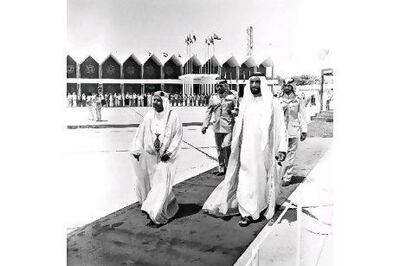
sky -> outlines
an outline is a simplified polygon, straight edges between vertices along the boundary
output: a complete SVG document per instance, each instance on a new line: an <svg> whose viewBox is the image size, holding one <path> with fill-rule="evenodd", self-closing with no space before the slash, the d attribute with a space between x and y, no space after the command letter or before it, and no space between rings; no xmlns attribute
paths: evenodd
<svg viewBox="0 0 400 266"><path fill-rule="evenodd" d="M321 67L330 66L333 52L331 46L333 21L328 0L249 0L243 1L233 0L80 0L67 0L67 54L71 55L78 63L82 62L88 55L92 55L101 64L111 53L122 63L133 53L141 62L145 61L149 52L153 53L163 61L163 53L186 55L185 37L190 33L196 35L197 40L192 47L192 51L202 62L206 61L207 52L205 38L214 32L222 38L215 45L215 55L221 64L234 54L239 63L245 62L247 42L246 28L253 25L254 37L254 50L253 55L257 63L261 63L264 59L271 57L275 64L275 73L284 76L303 74L319 74Z"/></svg>

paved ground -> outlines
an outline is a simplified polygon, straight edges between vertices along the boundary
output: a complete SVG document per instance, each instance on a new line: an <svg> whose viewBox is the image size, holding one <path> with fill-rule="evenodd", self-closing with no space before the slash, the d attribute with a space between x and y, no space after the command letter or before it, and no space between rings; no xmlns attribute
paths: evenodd
<svg viewBox="0 0 400 266"><path fill-rule="evenodd" d="M239 259L235 265L244 265L248 261L255 246L260 243L259 256L255 258L262 265L280 266L303 265L329 266L333 265L332 255L333 234L333 177L331 174L332 158L329 150L312 170L304 181L288 199L292 204L287 203L281 210L282 216L276 222L265 227ZM302 211L298 217L296 206L302 205ZM300 264L296 264L298 249L300 252L299 260ZM265 238L264 242L261 241Z"/></svg>
<svg viewBox="0 0 400 266"><path fill-rule="evenodd" d="M80 128L127 128L125 127L133 128L138 126L142 120L142 116L150 109L147 107L136 107L132 108L102 108L102 122L97 122L88 120L88 108L67 108L65 120L66 122L66 126L71 129ZM200 126L204 118L206 107L171 107L177 111L180 118L184 126ZM333 123L328 123L320 121L314 121L308 120L309 124L308 135L312 137L333 137Z"/></svg>
<svg viewBox="0 0 400 266"><path fill-rule="evenodd" d="M265 220L254 224L244 229L237 225L239 217L235 216L229 220L217 219L204 214L200 210L203 203L214 188L222 179L214 176L210 171L185 181L175 186L174 191L180 204L180 211L174 220L158 229L153 229L146 226L147 220L135 203L70 233L68 237L68 265L231 265L237 260L267 223ZM296 160L296 171L299 176L294 179L294 184L284 190L285 197L289 196L295 188L304 178L316 164L331 144L331 139L325 138L310 138L299 145L299 155ZM274 218L278 217L279 211Z"/></svg>
<svg viewBox="0 0 400 266"><path fill-rule="evenodd" d="M135 174L131 164L128 149L137 128L112 128L110 129L73 129L65 131L65 152L64 156L65 170L69 172L68 191L70 191L69 204L66 219L66 226L69 231L89 223L137 201L133 192L133 179ZM178 160L178 166L175 184L215 167L217 163L197 150L186 144L183 144ZM216 158L216 152L212 130L208 131L206 135L202 135L199 127L184 127L184 139L202 151Z"/></svg>
<svg viewBox="0 0 400 266"><path fill-rule="evenodd" d="M91 126L102 127L109 125L123 127L130 126L128 127L137 126L142 121L142 117L151 107L117 107L115 108L102 108L102 122L97 122L88 120L89 116L89 112L87 108L66 108L65 119L66 125L72 128L77 127ZM178 114L182 123L194 123L197 125L203 121L206 107L172 107Z"/></svg>
<svg viewBox="0 0 400 266"><path fill-rule="evenodd" d="M265 220L244 229L237 227L238 217L234 217L228 221L213 218L199 212L204 201L221 179L206 172L216 166L216 162L204 153L216 158L212 129L202 136L199 126L203 118L205 107L175 107L184 125L184 139L191 145L183 144L174 190L181 205L179 214L172 222L158 229L146 228L147 221L135 204L136 200L132 188L133 172L127 151L136 129L134 125L138 125L149 108L121 108L103 109L103 122L87 121L87 108L68 108L65 119L66 125L73 126L65 131L65 171L70 172L70 202L66 219L68 233L68 264L73 265L187 265L232 265L238 258L245 259L249 252L244 252L260 232L269 226ZM312 126L310 123L309 138L299 146L299 154L295 166L298 176L294 180L294 185L284 189L281 200L286 199L317 163L331 143L332 123ZM293 247L289 245L294 241L293 228L297 220L289 218L290 222L279 223L279 233L271 237L277 244L267 248L268 255L283 252L282 258L288 255L293 256ZM320 247L322 242L328 251L332 241L317 239L314 237L308 242ZM321 260L327 257L329 262L329 252L320 253ZM278 211L273 220L277 218L281 211ZM271 260L280 264L279 259ZM294 215L291 210L286 215Z"/></svg>
<svg viewBox="0 0 400 266"><path fill-rule="evenodd" d="M332 138L333 136L333 122L317 121L311 121L308 125L308 136L311 137L323 137Z"/></svg>

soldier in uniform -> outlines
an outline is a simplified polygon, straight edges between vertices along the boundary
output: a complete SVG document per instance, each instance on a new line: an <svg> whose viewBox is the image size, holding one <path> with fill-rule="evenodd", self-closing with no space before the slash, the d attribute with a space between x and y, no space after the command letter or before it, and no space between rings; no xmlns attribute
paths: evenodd
<svg viewBox="0 0 400 266"><path fill-rule="evenodd" d="M306 113L304 103L300 97L296 95L295 87L292 82L288 82L283 85L280 97L280 101L284 110L285 122L287 128L288 146L288 151L287 155L286 160L283 167L283 179L282 186L286 186L290 185L291 179L293 175L294 161L296 153L298 146L298 141L304 141L307 136L307 126Z"/></svg>
<svg viewBox="0 0 400 266"><path fill-rule="evenodd" d="M227 82L224 80L217 85L217 93L211 95L208 107L206 111L206 115L203 124L202 129L202 133L205 134L210 122L213 112L215 117L214 128L215 140L217 148L218 158L219 164L218 175L222 175L225 174L230 154L230 148L232 137L232 132L234 124L234 117L237 116L237 109L235 104L236 102L233 94L228 88Z"/></svg>
<svg viewBox="0 0 400 266"><path fill-rule="evenodd" d="M204 93L200 94L200 106L204 106L204 94L202 94Z"/></svg>
<svg viewBox="0 0 400 266"><path fill-rule="evenodd" d="M96 114L96 121L100 122L102 120L101 115L101 110L103 103L102 103L104 98L103 95L103 87L100 85L99 84L97 93L95 93L93 101L94 101L94 106Z"/></svg>
<svg viewBox="0 0 400 266"><path fill-rule="evenodd" d="M181 94L178 94L178 106L183 106L183 98Z"/></svg>
<svg viewBox="0 0 400 266"><path fill-rule="evenodd" d="M187 94L184 94L183 99L183 104L184 106L188 106L188 98Z"/></svg>

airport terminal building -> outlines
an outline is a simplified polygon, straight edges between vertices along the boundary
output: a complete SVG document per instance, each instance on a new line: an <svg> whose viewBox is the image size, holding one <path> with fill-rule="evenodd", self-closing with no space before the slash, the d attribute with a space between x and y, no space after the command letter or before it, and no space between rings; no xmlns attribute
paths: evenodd
<svg viewBox="0 0 400 266"><path fill-rule="evenodd" d="M139 61L133 53L121 64L114 56L110 54L104 61L99 63L90 55L80 63L76 62L69 54L67 57L67 93L87 94L97 92L98 85L102 83L103 89L103 93L132 93L141 94L150 93L162 89L170 93L191 94L210 94L215 92L214 84L216 79L226 79L230 85L232 89L238 90L239 96L243 95L244 82L256 71L264 73L268 79L274 79L274 65L270 57L260 63L256 63L255 59L250 56L243 62L238 62L236 58L232 56L224 62L219 62L215 56L213 56L203 63L194 54L191 58L182 59L175 55L170 56L161 60L154 54L149 55L144 62Z"/></svg>

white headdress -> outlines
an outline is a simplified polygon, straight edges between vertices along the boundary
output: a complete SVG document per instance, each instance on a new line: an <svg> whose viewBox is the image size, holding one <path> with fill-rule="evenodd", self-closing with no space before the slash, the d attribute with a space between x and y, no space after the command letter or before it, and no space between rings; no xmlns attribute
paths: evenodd
<svg viewBox="0 0 400 266"><path fill-rule="evenodd" d="M260 99L262 101L262 105L265 106L265 109L261 111L258 117L254 117L254 119L258 119L262 134L261 144L263 149L266 147L268 139L269 128L271 120L272 114L272 110L273 96L272 92L270 88L268 88L267 81L265 76L261 76L255 75L259 77L260 81L261 94ZM253 103L257 100L251 92L250 87L250 82L248 79L244 88L244 95L242 100L240 104L239 113L236 122L241 125L243 122L243 117L245 112L248 105Z"/></svg>

